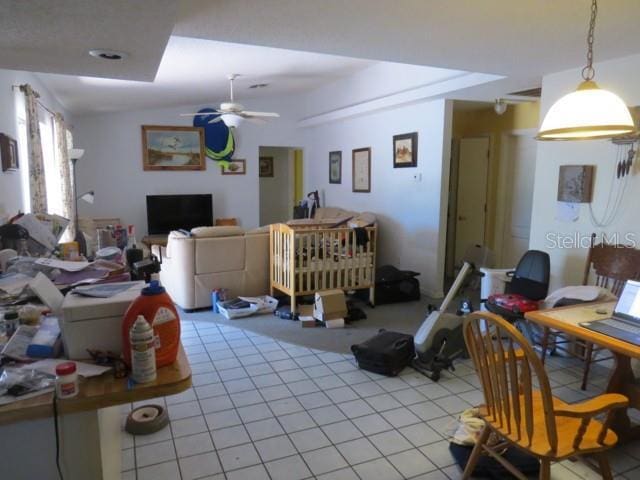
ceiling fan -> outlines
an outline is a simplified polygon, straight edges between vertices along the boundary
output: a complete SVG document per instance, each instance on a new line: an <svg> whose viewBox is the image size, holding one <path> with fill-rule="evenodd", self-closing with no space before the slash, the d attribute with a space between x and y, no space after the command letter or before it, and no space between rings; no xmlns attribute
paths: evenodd
<svg viewBox="0 0 640 480"><path fill-rule="evenodd" d="M180 116L206 116L220 114L210 120L209 123L213 123L223 121L228 127L233 128L238 127L243 120L247 120L256 123L265 123L264 117L279 117L280 115L274 112L257 112L244 110L244 106L234 101L233 81L238 77L238 74L229 74L227 77L230 83L230 101L221 103L218 109L213 112L189 113L184 113Z"/></svg>

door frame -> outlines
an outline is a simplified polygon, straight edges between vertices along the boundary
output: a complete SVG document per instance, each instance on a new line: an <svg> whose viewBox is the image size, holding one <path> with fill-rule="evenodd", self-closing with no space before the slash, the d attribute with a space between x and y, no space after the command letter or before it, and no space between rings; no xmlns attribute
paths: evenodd
<svg viewBox="0 0 640 480"><path fill-rule="evenodd" d="M455 273L455 254L457 235L458 193L460 152L460 142L464 139L488 139L487 172L487 180L485 194L484 239L486 244L489 191L489 180L492 174L491 155L493 147L492 138L490 134L480 134L476 135L464 136L452 139L452 149L450 169L449 189L455 188L455 195L451 199L447 216L447 225L448 223L445 259L445 277L450 273Z"/></svg>
<svg viewBox="0 0 640 480"><path fill-rule="evenodd" d="M503 132L500 138L500 159L498 167L498 175L497 192L507 192L508 181L513 173L513 167L512 163L507 161L508 149L508 137L529 137L534 138L537 133L537 129L531 128L529 129L516 129L511 131ZM496 265L508 268L515 265L504 265L504 247L508 224L507 220L511 213L511 197L504 196L503 201L498 201L496 207L496 220L494 240L494 244L496 256Z"/></svg>

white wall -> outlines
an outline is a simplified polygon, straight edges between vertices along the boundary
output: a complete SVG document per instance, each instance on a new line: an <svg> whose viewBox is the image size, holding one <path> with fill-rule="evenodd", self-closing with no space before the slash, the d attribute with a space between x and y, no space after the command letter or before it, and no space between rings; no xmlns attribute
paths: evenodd
<svg viewBox="0 0 640 480"><path fill-rule="evenodd" d="M305 191L320 189L326 206L335 206L357 211L370 211L375 213L379 222L379 265L392 264L398 267L419 271L423 290L432 295L441 295L444 266L444 252L451 130L451 104L442 99L309 128L305 154ZM393 135L418 131L418 168L393 168ZM352 193L352 149L371 147L372 180L370 193ZM328 152L342 150L342 184L328 184ZM421 181L416 181L415 175L421 176Z"/></svg>
<svg viewBox="0 0 640 480"><path fill-rule="evenodd" d="M637 205L640 198L640 160L636 158L633 174L629 181L621 212L616 221L609 227L602 229L592 225L587 204L581 205L579 220L569 224L555 219L559 166L567 164L596 165L594 188L593 207L597 214L604 211L616 162L617 148L610 141L594 140L577 142L538 142L530 248L545 250L551 255L551 290L567 284L576 285L581 284L588 243L585 239L584 248L555 248L547 237L559 235L586 239L593 232L610 235L618 234L621 242L626 236L637 243L636 247L640 249L640 210ZM636 55L596 64L596 80L599 85L616 93L630 106L640 105L640 55ZM541 108L541 121L553 102L563 95L574 90L580 80L580 68L543 77Z"/></svg>
<svg viewBox="0 0 640 480"><path fill-rule="evenodd" d="M18 128L16 110L18 105L24 106L22 99L23 95L18 89L13 90L11 85L19 85L28 83L41 95L40 99L48 108L61 112L69 124L69 116L49 92L32 73L12 70L0 70L0 132L8 135L17 140L18 136ZM24 211L23 198L23 191L21 177L22 173L27 173L27 159L19 155L19 170L14 172L0 172L0 217L5 212L10 215L14 215L20 210Z"/></svg>
<svg viewBox="0 0 640 480"><path fill-rule="evenodd" d="M259 184L260 191L259 196L260 225L268 225L274 223L285 222L292 218L293 196L293 150L285 147L260 147L259 152L260 156L272 157L274 162L274 177L259 177Z"/></svg>
<svg viewBox="0 0 640 480"><path fill-rule="evenodd" d="M206 159L206 171L142 171L141 125L191 125L191 119L178 116L182 112L195 111L193 106L165 109L122 112L80 117L77 122L75 142L77 146L85 149L85 154L78 166L78 191L95 190L95 203L91 205L85 203L79 206L80 216L95 217L119 217L124 224L134 224L139 236L147 233L146 208L146 194L174 194L213 193L213 217L237 217L244 228L252 228L259 225L258 155L260 145L300 145L300 136L293 133L295 117L287 112L291 109L284 100L269 104L252 103L252 107L259 110L274 109L284 115L279 119L275 119L264 125L245 123L237 130L235 158L246 159L247 175L230 175L222 176L216 162Z"/></svg>

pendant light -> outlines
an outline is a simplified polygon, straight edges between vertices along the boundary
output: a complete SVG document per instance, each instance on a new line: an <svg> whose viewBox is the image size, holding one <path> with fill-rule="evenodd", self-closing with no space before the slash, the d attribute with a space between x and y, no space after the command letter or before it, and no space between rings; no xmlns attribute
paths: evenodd
<svg viewBox="0 0 640 480"><path fill-rule="evenodd" d="M537 137L538 140L573 140L609 138L633 132L635 128L633 119L627 107L621 98L609 91L600 88L593 80L595 73L593 65L593 45L597 11L597 0L592 0L591 15L587 40L588 49L587 54L587 64L582 71L583 80L575 91L564 96L554 103L546 114Z"/></svg>

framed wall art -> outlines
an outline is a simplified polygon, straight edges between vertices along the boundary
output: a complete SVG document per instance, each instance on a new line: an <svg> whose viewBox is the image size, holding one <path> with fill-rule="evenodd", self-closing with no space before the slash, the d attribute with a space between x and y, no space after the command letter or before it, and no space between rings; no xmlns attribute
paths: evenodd
<svg viewBox="0 0 640 480"><path fill-rule="evenodd" d="M418 132L413 132L411 133L396 135L393 138L393 164L394 168L417 167Z"/></svg>
<svg viewBox="0 0 640 480"><path fill-rule="evenodd" d="M352 192L358 192L367 193L371 191L371 147L355 149L352 152Z"/></svg>
<svg viewBox="0 0 640 480"><path fill-rule="evenodd" d="M233 159L229 161L229 166L225 167L226 166L221 166L221 175L246 175L246 159Z"/></svg>
<svg viewBox="0 0 640 480"><path fill-rule="evenodd" d="M13 138L5 134L0 134L0 160L2 168L2 171L15 171L19 169L18 156L18 148L17 141Z"/></svg>
<svg viewBox="0 0 640 480"><path fill-rule="evenodd" d="M259 157L259 177L274 177L274 157Z"/></svg>
<svg viewBox="0 0 640 480"><path fill-rule="evenodd" d="M144 171L156 171L169 170L173 171L186 170L205 170L204 129L199 127L169 126L158 126L142 125L143 167Z"/></svg>
<svg viewBox="0 0 640 480"><path fill-rule="evenodd" d="M573 203L590 203L592 199L592 189L594 173L594 165L564 165L560 167L559 175L558 192L557 200L562 202Z"/></svg>
<svg viewBox="0 0 640 480"><path fill-rule="evenodd" d="M329 153L329 184L341 184L342 176L342 151L333 151Z"/></svg>

